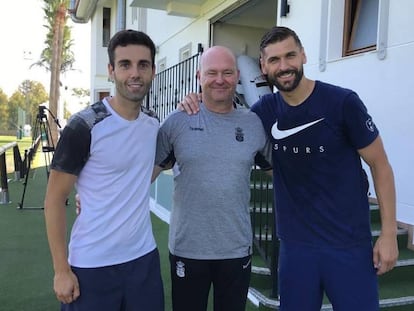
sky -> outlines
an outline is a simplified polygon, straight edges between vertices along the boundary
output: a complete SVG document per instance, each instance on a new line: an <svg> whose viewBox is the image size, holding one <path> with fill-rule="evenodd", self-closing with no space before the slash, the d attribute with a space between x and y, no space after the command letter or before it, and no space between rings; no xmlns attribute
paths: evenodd
<svg viewBox="0 0 414 311"><path fill-rule="evenodd" d="M0 37L2 43L0 49L0 87L3 91L9 97L15 92L20 84L26 79L33 80L40 82L44 85L47 92L49 92L50 82L50 74L40 67L35 66L30 69L30 65L39 60L41 52L45 47L44 43L46 36L46 32L44 14L42 9L44 4L43 0L21 0L19 1L10 1L2 2L2 16L0 19ZM75 55L74 71L69 72L61 77L62 83L70 89L75 87L89 89L90 87L90 23L84 24L79 24L73 23L68 17L68 25L72 27L71 32L73 43L72 51Z"/></svg>

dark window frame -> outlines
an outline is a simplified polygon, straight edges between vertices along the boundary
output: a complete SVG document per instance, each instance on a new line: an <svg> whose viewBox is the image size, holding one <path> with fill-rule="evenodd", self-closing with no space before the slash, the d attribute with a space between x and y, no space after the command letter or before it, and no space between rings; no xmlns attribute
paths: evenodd
<svg viewBox="0 0 414 311"><path fill-rule="evenodd" d="M373 1L378 1L377 11L376 14L372 12L362 10L368 10L369 8L367 4L369 0L345 0L344 25L343 48L343 56L353 55L370 51L376 50L378 36L377 32L378 28L379 4L379 0L371 0ZM370 38L371 42L364 44L363 46L353 47L356 42L357 35L361 35L361 32L367 30L362 27L369 27L368 31L375 31L375 38ZM361 13L369 14L361 17ZM363 4L367 5L363 8Z"/></svg>
<svg viewBox="0 0 414 311"><path fill-rule="evenodd" d="M102 47L108 47L109 42L111 35L110 36L111 30L111 8L105 7L103 7L102 16Z"/></svg>

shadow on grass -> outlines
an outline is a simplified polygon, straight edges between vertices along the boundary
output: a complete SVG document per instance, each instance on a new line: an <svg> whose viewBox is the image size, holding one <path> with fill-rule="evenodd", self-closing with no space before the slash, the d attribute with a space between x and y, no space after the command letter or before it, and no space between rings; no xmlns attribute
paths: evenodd
<svg viewBox="0 0 414 311"><path fill-rule="evenodd" d="M13 181L14 176L10 174L9 189L10 204L0 204L0 311L40 311L59 310L60 306L53 293L53 271L51 257L49 251L45 229L44 214L42 210L47 180L46 173L46 168L41 166L32 170L29 175L24 202L22 209L18 209L24 187L23 180ZM153 228L160 252L163 277L165 288L166 310L171 310L169 266L167 245L168 233L168 225L152 214ZM70 228L75 218L74 192L68 200L67 212L68 226Z"/></svg>
<svg viewBox="0 0 414 311"><path fill-rule="evenodd" d="M51 261L45 232L44 219L42 207L46 183L45 167L40 167L30 171L24 206L37 207L37 209L17 209L24 188L23 181L9 181L9 190L10 204L0 204L0 309L4 311L30 311L59 310L59 304L55 298L52 286L53 278ZM69 206L68 211L69 220L73 221L73 210Z"/></svg>
<svg viewBox="0 0 414 311"><path fill-rule="evenodd" d="M22 181L9 181L9 194L11 202L0 206L0 311L46 311L59 310L59 304L56 299L53 290L53 269L46 236L43 209L42 209L47 180L45 167L40 166L30 172L27 186L23 209L16 209L20 200L24 186ZM153 229L161 257L161 267L165 290L166 311L171 310L171 292L167 243L168 239L168 225L152 214ZM67 209L68 228L70 228L76 216L72 192ZM262 308L258 309L249 302L246 310L250 311L257 310L269 310ZM14 178L10 174L10 179Z"/></svg>
<svg viewBox="0 0 414 311"><path fill-rule="evenodd" d="M17 209L24 186L22 181L9 181L9 194L11 203L0 205L0 311L46 311L59 310L59 304L56 299L53 290L53 270L45 231L44 216L42 208L47 180L45 166L40 166L30 172L26 192L23 209ZM162 273L165 290L166 311L171 311L171 294L167 243L168 237L168 225L152 214L153 229L160 253ZM403 286L398 288L398 293L386 293L394 296L411 295L414 273L412 269L407 268L392 274L388 274L380 278L381 292L395 291L394 287L388 288L385 284L399 284ZM252 285L267 293L270 286L269 279L262 276L252 275ZM70 228L76 216L73 197L73 192L68 201L67 211L68 227ZM386 311L404 311L413 310L413 305L392 308L380 309ZM263 307L257 308L248 301L247 311L272 309ZM211 302L208 311L212 311ZM11 173L10 180L14 177ZM254 263L259 260L254 258Z"/></svg>

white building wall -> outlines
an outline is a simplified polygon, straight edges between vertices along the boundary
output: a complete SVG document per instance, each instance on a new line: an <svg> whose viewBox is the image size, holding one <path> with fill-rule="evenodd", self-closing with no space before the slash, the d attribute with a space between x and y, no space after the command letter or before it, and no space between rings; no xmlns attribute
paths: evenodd
<svg viewBox="0 0 414 311"><path fill-rule="evenodd" d="M254 58L259 59L259 50L260 40L263 35L266 31L266 29L260 28L256 28L244 26L228 24L220 24L214 29L216 29L212 44L213 45L221 45L231 47L233 51L236 55L247 55Z"/></svg>
<svg viewBox="0 0 414 311"><path fill-rule="evenodd" d="M305 48L308 60L305 70L308 77L325 81L355 90L361 97L380 130L389 158L394 170L397 192L397 211L399 220L414 224L414 193L412 184L414 183L414 141L412 137L414 130L414 97L411 93L414 89L414 80L411 75L414 70L414 17L414 0L389 0L388 40L385 60L380 60L376 51L348 57L342 57L343 10L345 0L289 0L290 12L287 17L277 17L277 24L293 28L299 35ZM198 42L206 49L210 43L210 20L237 2L237 0L209 0L203 5L199 17L194 19L170 16L164 11L156 10L147 10L146 32L153 38L157 46L157 60L165 57L167 68L179 62L179 49L188 44L192 43L192 54L196 54ZM92 55L96 55L95 64L91 67L95 89L108 87L106 68L107 59L106 49L101 48L99 40L101 26L97 23L91 27L98 32L92 40ZM213 43L218 44L225 42L232 45L236 53L245 51L253 57L256 52L253 45L259 42L261 35L255 40L246 31L245 42L239 42L227 37L214 36ZM320 71L320 59L325 52L326 67L324 71ZM101 11L98 7L93 22L101 21ZM116 10L116 0L110 0L105 3L111 3L114 15ZM127 27L137 29L137 24L129 19ZM327 12L321 11L327 3ZM326 51L321 50L325 43Z"/></svg>
<svg viewBox="0 0 414 311"><path fill-rule="evenodd" d="M107 66L109 62L107 52L107 47L104 47L102 41L102 29L103 9L104 7L111 8L111 34L115 33L116 29L116 0L106 0L108 1L99 2L95 11L95 13L91 20L92 33L91 40L92 61L91 68L91 72L93 89L91 91L91 103L98 101L98 92L109 92L113 95L113 84L109 82Z"/></svg>
<svg viewBox="0 0 414 311"><path fill-rule="evenodd" d="M200 15L196 19L171 16L167 15L166 11L154 10L148 10L148 25L147 32L154 40L158 47L158 52L157 59L161 59L165 57L167 61L167 68L179 62L179 49L190 43L192 44L192 55L196 54L197 50L197 44L201 43L204 49L208 48L210 44L210 19L239 1L235 0L217 0L215 1L208 1L202 6Z"/></svg>
<svg viewBox="0 0 414 311"><path fill-rule="evenodd" d="M206 22L203 20L195 20L190 18L176 17L167 15L165 11L155 10L148 9L148 19L147 32L153 39L157 46L157 59L166 58L166 67L171 67L179 62L179 50L191 42L191 47L192 55L196 54L197 50L197 44L202 43L204 47L208 44L208 27L205 27Z"/></svg>
<svg viewBox="0 0 414 311"><path fill-rule="evenodd" d="M323 1L312 0L312 8L309 1L304 0L291 2L289 17L279 19L279 25L284 25L290 27L296 31L301 39L307 55L307 64L305 68L305 73L309 78L321 80L335 84L355 90L363 100L379 129L390 161L394 171L397 194L397 216L400 221L414 224L414 162L413 158L414 150L414 97L412 93L414 89L414 80L411 75L414 70L414 62L412 58L414 54L414 21L412 13L414 9L414 2L410 0L390 0L388 31L388 46L385 59L380 60L376 51L369 52L349 57L340 57L342 46L343 12L337 9L343 10L343 0L330 1L328 21L329 28L328 33L327 56L326 71L320 71L319 67L320 45L321 6ZM372 185L371 192L375 193Z"/></svg>

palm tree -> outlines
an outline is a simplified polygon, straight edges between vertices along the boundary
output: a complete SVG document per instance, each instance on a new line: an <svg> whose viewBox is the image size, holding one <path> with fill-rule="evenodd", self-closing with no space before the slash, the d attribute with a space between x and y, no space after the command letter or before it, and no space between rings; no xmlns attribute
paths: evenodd
<svg viewBox="0 0 414 311"><path fill-rule="evenodd" d="M48 30L45 42L46 47L41 54L40 60L33 65L41 66L51 73L49 97L49 109L54 116L57 116L58 106L60 94L60 74L72 70L75 59L72 50L71 52L72 43L70 29L66 24L68 16L67 14L69 2L69 0L44 0L45 5L43 9L47 23L45 26ZM52 122L50 126L53 141L57 142L58 134L57 124Z"/></svg>

